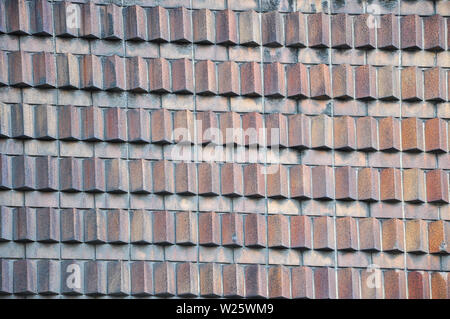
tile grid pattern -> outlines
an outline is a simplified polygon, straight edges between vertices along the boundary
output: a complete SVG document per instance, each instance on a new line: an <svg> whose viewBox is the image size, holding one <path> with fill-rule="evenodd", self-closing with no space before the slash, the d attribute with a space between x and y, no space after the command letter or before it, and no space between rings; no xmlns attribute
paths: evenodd
<svg viewBox="0 0 450 319"><path fill-rule="evenodd" d="M21 14L18 19L0 17L1 50L0 67L7 76L0 78L1 116L0 136L1 164L0 295L8 298L27 297L177 296L353 298L370 297L403 298L448 298L449 234L448 75L448 17L447 1L394 1L389 13L397 9L400 47L392 42L385 51L376 48L385 34L367 31L368 39L362 38L368 2L347 1L339 8L331 2L331 14L317 14L302 2L255 2L257 29L265 46L241 46L241 16L249 13L252 2L218 1L166 1L167 8L143 10L140 5L156 8L154 1L117 1L117 7L97 1L82 5L81 37L61 38L55 20L54 30L41 32L32 19L29 27L22 14L59 7L58 1L36 1L37 9L27 1L2 1L0 11ZM169 132L178 125L193 127L195 141L200 133L193 117L208 127L224 127L229 120L241 127L279 127L287 131L282 137L280 174L261 176L259 170L271 165L266 151L259 165L198 163L184 166L172 158L173 140ZM127 36L117 37L121 43L97 38L92 12L123 10L131 23L122 25ZM283 46L288 31L283 28L290 11L304 11L305 48ZM169 18L166 40L132 41L139 38L148 39L145 13ZM66 267L73 259L82 266L83 284L77 291L65 287ZM205 37L217 45L194 44L196 18L216 20ZM367 289L367 266L371 263L381 266L383 285L377 289ZM334 44L333 21L344 24L352 20L353 38L345 31L344 44ZM222 90L227 74L231 74L231 90ZM220 67L221 61L238 61L237 74L235 65ZM414 27L414 39L400 33ZM51 54L23 52L47 52L48 37L52 42ZM201 3L215 12L198 10ZM75 60L68 53L83 55Z"/></svg>

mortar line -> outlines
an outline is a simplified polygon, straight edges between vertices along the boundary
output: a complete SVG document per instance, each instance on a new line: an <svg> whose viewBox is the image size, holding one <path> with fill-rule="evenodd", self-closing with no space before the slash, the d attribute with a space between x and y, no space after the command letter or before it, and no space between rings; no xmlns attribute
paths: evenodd
<svg viewBox="0 0 450 319"><path fill-rule="evenodd" d="M336 153L335 149L334 132L334 123L335 119L334 108L335 108L334 101L333 92L332 94L333 83L332 68L333 70L332 57L333 52L332 45L332 38L331 17L332 13L331 10L331 6L330 2L327 2L326 11L328 22L328 40L329 44L328 53L328 62L330 82L330 101L326 104L331 103L330 108L331 122L330 120L331 130L332 146L331 150L332 158L331 168L332 172L332 193L333 213L333 220L334 246L333 250L334 260L334 265L335 279L335 297L337 300L339 291L338 286L338 256L337 233L337 229L336 222L337 224L336 211L337 207L336 194L335 161Z"/></svg>
<svg viewBox="0 0 450 319"><path fill-rule="evenodd" d="M127 120L127 132L126 145L127 157L126 164L127 176L128 180L127 199L128 209L127 207L128 215L128 258L127 262L129 289L126 299L132 299L131 282L131 271L132 257L131 250L132 246L131 239L131 206L130 183L129 153L128 122ZM126 30L125 25L126 23L122 13L121 21L122 23L122 29L124 33L121 41L123 58L123 63L125 71L125 82L127 82L127 70L128 72L127 63L127 55L126 36L125 34ZM129 93L127 87L123 93L125 96L125 112L127 117L128 113L129 103ZM127 8L124 3L124 0L121 0L120 6L121 6L123 12ZM127 83L124 85L128 85Z"/></svg>
<svg viewBox="0 0 450 319"><path fill-rule="evenodd" d="M196 183L197 188L195 197L196 199L196 207L197 211L196 215L196 237L196 260L197 268L196 266L197 274L197 297L201 296L200 273L200 247L199 236L200 230L199 217L200 211L199 178L198 168L200 163L198 159L198 154L197 150L202 150L202 145L197 146L198 138L198 133L199 135L197 124L197 99L196 88L195 57L194 30L193 7L193 0L190 0L190 5L189 10L191 41L188 43L191 47L192 72L193 86L193 101L194 135L194 158L192 158L195 167ZM212 179L210 183L213 183Z"/></svg>
<svg viewBox="0 0 450 319"><path fill-rule="evenodd" d="M264 202L265 232L265 237L266 241L264 250L265 252L265 266L264 270L267 282L265 289L267 297L269 296L268 271L270 260L270 252L268 238L269 231L268 214L268 200L269 202L267 191L268 190L267 183L267 155L268 145L266 137L266 123L265 104L266 100L264 67L264 53L263 22L263 11L262 0L258 0L259 11L258 9L259 24L260 40L261 42L259 46L260 56L259 55L260 63L261 83L262 91L263 93L261 97L262 115L262 136L260 135L261 131L256 133L257 139L261 139L264 141L263 146L264 157L263 161L262 166L264 181ZM257 148L257 155L258 159L257 162L260 163L259 154L261 147ZM258 176L258 167L256 173ZM250 153L250 147L249 150Z"/></svg>
<svg viewBox="0 0 450 319"><path fill-rule="evenodd" d="M405 296L407 300L409 298L408 283L407 260L407 249L406 232L407 230L406 225L407 219L406 221L405 205L403 193L403 146L401 141L402 131L403 106L402 85L401 76L402 70L399 70L398 74L399 92L401 97L399 101L400 114L399 122L400 146L400 193L402 214L403 228L403 267L405 279ZM397 20L399 30L398 35L399 36L398 41L400 47L398 64L403 70L403 57L401 47L401 18ZM399 0L398 13L400 18L401 12L402 0ZM423 30L422 21L421 22L420 30Z"/></svg>

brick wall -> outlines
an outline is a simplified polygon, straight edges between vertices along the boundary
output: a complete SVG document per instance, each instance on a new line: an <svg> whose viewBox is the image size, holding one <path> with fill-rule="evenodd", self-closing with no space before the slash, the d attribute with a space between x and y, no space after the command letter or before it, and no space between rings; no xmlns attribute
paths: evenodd
<svg viewBox="0 0 450 319"><path fill-rule="evenodd" d="M0 298L171 296L190 297L385 298L450 298L449 121L450 117L449 88L450 3L446 1L370 1L168 0L48 1L0 0ZM225 140L227 130L240 133Z"/></svg>

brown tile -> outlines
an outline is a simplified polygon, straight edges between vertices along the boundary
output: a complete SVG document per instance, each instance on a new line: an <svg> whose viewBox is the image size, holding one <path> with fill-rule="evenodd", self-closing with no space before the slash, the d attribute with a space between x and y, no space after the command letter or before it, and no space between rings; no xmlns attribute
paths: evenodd
<svg viewBox="0 0 450 319"><path fill-rule="evenodd" d="M289 147L301 149L308 148L310 147L310 118L302 114L293 114L288 117L288 123Z"/></svg>
<svg viewBox="0 0 450 319"><path fill-rule="evenodd" d="M303 13L296 11L298 12L289 12L285 17L285 42L286 46L299 47L306 47L306 17Z"/></svg>
<svg viewBox="0 0 450 319"><path fill-rule="evenodd" d="M188 43L192 41L191 22L191 14L190 10L189 10L184 7L174 8L169 10L170 16L170 29L171 41L173 42Z"/></svg>
<svg viewBox="0 0 450 319"><path fill-rule="evenodd" d="M51 5L48 1L42 0L38 0L30 3L30 33L34 35L49 36L53 36L53 29L52 10Z"/></svg>
<svg viewBox="0 0 450 319"><path fill-rule="evenodd" d="M153 211L152 214L152 221L153 231L152 229L153 237L153 243L159 245L170 245L175 243L174 217L173 212L163 211Z"/></svg>
<svg viewBox="0 0 450 319"><path fill-rule="evenodd" d="M379 175L378 170L372 168L366 167L368 168L363 168L358 171L358 199L364 201L379 201Z"/></svg>
<svg viewBox="0 0 450 319"><path fill-rule="evenodd" d="M423 17L423 21L424 43L424 50L439 51L445 50L445 22L444 18L440 15L437 14L432 16Z"/></svg>
<svg viewBox="0 0 450 319"><path fill-rule="evenodd" d="M127 82L127 89L133 92L140 93L144 93L148 92L148 80L147 69L148 69L146 61L141 57L137 56L135 57L127 58L126 62Z"/></svg>
<svg viewBox="0 0 450 319"><path fill-rule="evenodd" d="M300 99L305 98L309 96L308 73L307 67L301 63L292 64L288 65L287 70L287 96L291 98Z"/></svg>
<svg viewBox="0 0 450 319"><path fill-rule="evenodd" d="M201 264L199 267L200 289L200 295L203 297L218 297L222 296L222 282L221 265L217 264L208 263L206 264Z"/></svg>
<svg viewBox="0 0 450 319"><path fill-rule="evenodd" d="M131 295L136 296L149 296L153 294L153 273L152 264L148 262L142 261L135 261L130 264L131 290Z"/></svg>
<svg viewBox="0 0 450 319"><path fill-rule="evenodd" d="M329 65L321 64L318 65L314 65L310 67L310 86L311 90L310 94L311 98L318 99L329 99L332 95L331 93L330 74L328 66Z"/></svg>
<svg viewBox="0 0 450 319"><path fill-rule="evenodd" d="M285 73L284 66L277 62L273 63L269 63L264 65L264 95L268 97L283 98L286 94Z"/></svg>
<svg viewBox="0 0 450 319"><path fill-rule="evenodd" d="M101 158L87 158L82 160L83 174L83 188L85 192L103 192L106 190L105 183L105 178L104 171L105 173L104 162Z"/></svg>
<svg viewBox="0 0 450 319"><path fill-rule="evenodd" d="M218 145L223 144L218 133L218 124L217 113L210 111L204 112L198 112L196 120L197 126L197 134L198 142L202 144L206 144L211 143Z"/></svg>
<svg viewBox="0 0 450 319"><path fill-rule="evenodd" d="M334 148L344 150L356 150L356 129L355 122L353 118L349 116L344 116L340 117L334 117Z"/></svg>
<svg viewBox="0 0 450 319"><path fill-rule="evenodd" d="M268 215L268 246L272 248L289 248L289 221L287 216L276 214L278 215Z"/></svg>
<svg viewBox="0 0 450 319"><path fill-rule="evenodd" d="M199 288L198 279L198 266L196 263L184 262L176 264L176 279L177 295L183 297L194 297L198 295L198 286Z"/></svg>
<svg viewBox="0 0 450 319"><path fill-rule="evenodd" d="M150 244L153 242L152 221L152 213L148 211L144 210L135 210L130 213L130 242L134 244Z"/></svg>
<svg viewBox="0 0 450 319"><path fill-rule="evenodd" d="M398 119L393 117L386 117L380 119L378 123L379 133L379 150L384 151L395 151L400 150L400 123Z"/></svg>
<svg viewBox="0 0 450 319"><path fill-rule="evenodd" d="M447 273L443 273L433 272L431 275L431 297L434 299L448 299L449 295L448 282L448 275Z"/></svg>
<svg viewBox="0 0 450 319"><path fill-rule="evenodd" d="M92 39L98 39L101 37L100 22L99 18L100 18L99 10L97 5L93 3L84 3L81 8L81 22L82 20L81 37Z"/></svg>
<svg viewBox="0 0 450 319"><path fill-rule="evenodd" d="M221 224L222 244L223 246L236 247L240 247L244 245L243 219L241 214L234 213L226 213L221 215Z"/></svg>
<svg viewBox="0 0 450 319"><path fill-rule="evenodd" d="M267 175L267 196L273 198L286 198L289 196L288 181L288 170L286 166L278 164L274 164L266 167L267 172L266 177Z"/></svg>
<svg viewBox="0 0 450 319"><path fill-rule="evenodd" d="M355 41L354 39L355 48L362 49L374 49L376 46L375 41L376 43L375 36L376 29L370 24L374 24L372 20L373 16L369 14L363 14L361 15L356 15L354 18L354 27Z"/></svg>
<svg viewBox="0 0 450 319"><path fill-rule="evenodd" d="M332 124L333 126L332 118L324 114L317 115L319 116L310 117L311 125L310 132L311 130L311 148L324 149L331 149L333 146L333 141L332 137L333 129Z"/></svg>
<svg viewBox="0 0 450 319"><path fill-rule="evenodd" d="M378 43L377 44L379 49L394 50L399 48L399 30L397 16L392 13L381 16L379 20L380 26L377 30Z"/></svg>
<svg viewBox="0 0 450 319"><path fill-rule="evenodd" d="M314 281L315 299L337 299L336 292L336 273L335 269L331 268L321 267L323 268L316 268L314 271Z"/></svg>
<svg viewBox="0 0 450 319"><path fill-rule="evenodd" d="M353 71L352 67L348 64L342 64L335 66L334 65L332 69L333 91L333 97L337 99L350 99L354 97L354 86Z"/></svg>
<svg viewBox="0 0 450 319"><path fill-rule="evenodd" d="M152 169L150 161L139 159L136 160L130 160L129 163L130 187L130 192L137 193L141 193L146 194L152 192L152 177L151 173Z"/></svg>
<svg viewBox="0 0 450 319"><path fill-rule="evenodd" d="M289 269L284 266L270 266L268 272L268 282L269 298L291 298L291 290Z"/></svg>
<svg viewBox="0 0 450 319"><path fill-rule="evenodd" d="M161 160L153 163L153 169L152 173L153 181L153 192L157 194L163 194L161 195L172 194L174 191L173 164L166 160Z"/></svg>
<svg viewBox="0 0 450 319"><path fill-rule="evenodd" d="M331 38L333 48L344 49L350 49L352 46L352 17L345 13L340 13L331 16L331 33L332 40Z"/></svg>
<svg viewBox="0 0 450 319"><path fill-rule="evenodd" d="M192 64L191 60L185 58L172 61L171 70L172 68L172 93L188 94L193 93L193 75Z"/></svg>
<svg viewBox="0 0 450 319"><path fill-rule="evenodd" d="M263 127L263 118L262 114L255 112L247 113L242 115L242 128L244 132L244 145L254 146L257 144L262 145L264 144Z"/></svg>
<svg viewBox="0 0 450 319"><path fill-rule="evenodd" d="M7 19L5 20L7 29L9 34L25 35L29 34L30 30L29 17L29 11L26 0L6 0L5 3L4 8Z"/></svg>
<svg viewBox="0 0 450 319"><path fill-rule="evenodd" d="M218 94L226 96L235 96L240 94L239 83L239 68L238 64L233 61L226 61L218 64L218 76L220 80L218 84Z"/></svg>
<svg viewBox="0 0 450 319"><path fill-rule="evenodd" d="M328 216L320 216L313 219L314 247L315 250L334 250L336 246L335 244L334 231L334 221L332 217Z"/></svg>
<svg viewBox="0 0 450 319"><path fill-rule="evenodd" d="M421 17L417 15L406 15L401 18L401 48L409 50L419 50L423 48L422 36L422 28Z"/></svg>
<svg viewBox="0 0 450 319"><path fill-rule="evenodd" d="M293 267L291 271L292 298L305 298L312 299L314 298L313 289L313 273L312 269L308 267L301 266L299 267Z"/></svg>
<svg viewBox="0 0 450 319"><path fill-rule="evenodd" d="M448 203L449 201L448 191L449 187L449 182L448 174L440 169L436 169L427 172L426 175L427 201L433 203Z"/></svg>
<svg viewBox="0 0 450 319"><path fill-rule="evenodd" d="M311 219L307 216L292 216L290 219L290 247L294 249L311 249L312 247Z"/></svg>
<svg viewBox="0 0 450 319"><path fill-rule="evenodd" d="M378 150L378 143L377 124L377 120L372 117L360 117L356 119L356 130L357 146L358 150L373 151Z"/></svg>
<svg viewBox="0 0 450 319"><path fill-rule="evenodd" d="M239 42L241 45L252 46L256 46L260 45L261 41L260 28L260 23L259 14L253 10L249 10L247 11L243 11L239 13Z"/></svg>
<svg viewBox="0 0 450 319"><path fill-rule="evenodd" d="M338 284L338 295L339 299L360 299L359 278L359 271L354 268L342 268L337 270Z"/></svg>
<svg viewBox="0 0 450 319"><path fill-rule="evenodd" d="M290 195L292 198L305 199L312 197L311 180L311 169L309 166L301 165L295 165L290 168Z"/></svg>
<svg viewBox="0 0 450 319"><path fill-rule="evenodd" d="M337 218L336 220L336 224L337 250L348 250L353 251L358 249L357 226L356 219L348 216L347 217Z"/></svg>
<svg viewBox="0 0 450 319"><path fill-rule="evenodd" d="M359 228L359 242L360 250L377 251L381 251L380 228L380 221L373 217L365 217L367 218L362 218L358 220L359 225L358 230Z"/></svg>
<svg viewBox="0 0 450 319"><path fill-rule="evenodd" d="M112 40L119 40L124 38L123 21L123 15L122 8L114 4L107 4L106 6L100 7L101 13L101 17L102 37L103 39Z"/></svg>
<svg viewBox="0 0 450 319"><path fill-rule="evenodd" d="M181 146L185 145L189 145L194 142L195 131L194 122L194 115L191 111L187 110L181 110L174 112L174 133L173 131L174 142Z"/></svg>
<svg viewBox="0 0 450 319"><path fill-rule="evenodd" d="M212 95L216 94L217 90L216 83L216 68L215 63L209 60L203 60L205 61L200 61L195 64L196 89L196 93L200 95Z"/></svg>
<svg viewBox="0 0 450 319"><path fill-rule="evenodd" d="M178 273L178 270L176 275L180 274L180 281L175 282L175 275L174 264L167 262L158 262L153 264L153 269L154 295L162 297L167 297L174 296L176 293L177 284L187 284L183 281L185 273ZM188 275L191 273L189 271Z"/></svg>
<svg viewBox="0 0 450 319"><path fill-rule="evenodd" d="M401 70L402 99L408 101L418 101L423 99L423 95L422 93L423 89L422 78L422 71L415 66L411 66L405 68Z"/></svg>
<svg viewBox="0 0 450 319"><path fill-rule="evenodd" d="M423 121L417 118L414 117L402 119L401 123L402 143L402 151L412 151L416 152L416 151L420 152L424 150Z"/></svg>
<svg viewBox="0 0 450 319"><path fill-rule="evenodd" d="M382 226L383 250L383 251L402 252L404 251L404 234L403 221L399 219L391 219L383 221Z"/></svg>
<svg viewBox="0 0 450 319"><path fill-rule="evenodd" d="M168 13L166 9L160 6L155 6L157 7L152 7L148 9L147 14L147 26L148 40L158 42L165 42L169 41Z"/></svg>
<svg viewBox="0 0 450 319"><path fill-rule="evenodd" d="M267 240L266 239L266 223L265 216L259 213L253 213L245 216L244 220L244 224L245 236L244 234L245 242L246 247L254 247L258 248L258 247L262 248L266 247Z"/></svg>
<svg viewBox="0 0 450 319"><path fill-rule="evenodd" d="M202 9L193 11L192 15L193 27L193 39L195 43L209 44L213 44L215 40L214 29L214 16L213 12L208 9Z"/></svg>
<svg viewBox="0 0 450 319"><path fill-rule="evenodd" d="M244 297L245 295L244 287L245 283L244 272L244 266L237 264L226 264L222 266L223 289L223 293L224 297Z"/></svg>
<svg viewBox="0 0 450 319"><path fill-rule="evenodd" d="M392 66L384 66L377 69L377 86L378 88L377 97L382 100L396 100L400 99L399 88L398 81L399 83L398 72L399 72L397 68Z"/></svg>
<svg viewBox="0 0 450 319"><path fill-rule="evenodd" d="M261 265L249 265L245 267L245 298L267 298L267 272L265 267Z"/></svg>
<svg viewBox="0 0 450 319"><path fill-rule="evenodd" d="M357 192L357 172L354 168L346 166L347 167L339 167L335 168L335 186L336 184L335 193L335 198L338 200L357 200L358 197Z"/></svg>
<svg viewBox="0 0 450 319"><path fill-rule="evenodd" d="M425 151L430 152L439 153L448 151L447 142L448 142L447 135L446 122L442 119L438 118L434 118L425 121Z"/></svg>
<svg viewBox="0 0 450 319"><path fill-rule="evenodd" d="M448 242L450 238L450 226L448 222L441 220L433 221L428 223L428 229L429 253L447 253L450 249Z"/></svg>
<svg viewBox="0 0 450 319"><path fill-rule="evenodd" d="M393 168L385 168L380 171L380 200L385 201L394 202L402 200L402 196L401 173L399 169Z"/></svg>
<svg viewBox="0 0 450 319"><path fill-rule="evenodd" d="M427 222L423 220L406 220L406 251L410 253L414 253L421 254L428 252L428 231Z"/></svg>
<svg viewBox="0 0 450 319"><path fill-rule="evenodd" d="M126 40L139 41L146 41L147 39L146 28L147 30L146 21L146 14L144 8L140 6L135 5L124 8L124 12L125 38Z"/></svg>
<svg viewBox="0 0 450 319"><path fill-rule="evenodd" d="M127 112L128 141L138 143L150 143L150 124L151 120L150 118L150 114L147 110L143 109L128 109Z"/></svg>
<svg viewBox="0 0 450 319"><path fill-rule="evenodd" d="M252 62L247 62L242 64L240 68L241 86L241 94L247 96L262 96L261 68L260 63Z"/></svg>
<svg viewBox="0 0 450 319"><path fill-rule="evenodd" d="M31 71L31 56L28 52L18 51L8 53L8 58L9 66L8 68L10 72L9 79L9 83L11 86L24 87L28 87L33 85L33 81L32 77L33 73Z"/></svg>
<svg viewBox="0 0 450 319"><path fill-rule="evenodd" d="M237 29L236 16L234 11L227 9L226 10L218 11L217 10L215 18L216 26L216 43L226 45L232 45L237 43Z"/></svg>
<svg viewBox="0 0 450 319"><path fill-rule="evenodd" d="M195 195L197 192L197 183L196 168L195 163L185 162L180 162L175 164L175 193L182 195Z"/></svg>
<svg viewBox="0 0 450 319"><path fill-rule="evenodd" d="M53 54L46 52L41 52L32 55L33 73L33 86L40 88L54 88L56 85L55 59Z"/></svg>
<svg viewBox="0 0 450 319"><path fill-rule="evenodd" d="M425 175L423 170L415 168L411 169L407 169L403 170L403 200L407 202L421 203L426 201L425 184Z"/></svg>
<svg viewBox="0 0 450 319"><path fill-rule="evenodd" d="M103 70L104 74L103 85L103 89L110 91L122 91L126 90L125 73L125 69L124 62L123 58L116 55L112 55L114 56L109 56L103 59Z"/></svg>
<svg viewBox="0 0 450 319"><path fill-rule="evenodd" d="M374 67L370 65L364 65L356 67L355 72L355 98L363 100L371 100L376 98L376 71Z"/></svg>
<svg viewBox="0 0 450 319"><path fill-rule="evenodd" d="M325 166L316 166L311 169L312 181L312 194L314 199L329 200L334 198L333 172L331 167Z"/></svg>
<svg viewBox="0 0 450 319"><path fill-rule="evenodd" d="M151 124L150 122L151 130L151 137L152 143L164 144L168 144L172 142L172 136L173 130L171 114L167 109L159 109L151 112Z"/></svg>
<svg viewBox="0 0 450 319"><path fill-rule="evenodd" d="M384 290L386 299L406 299L406 278L404 270L387 270L383 272L384 276Z"/></svg>
<svg viewBox="0 0 450 319"><path fill-rule="evenodd" d="M184 245L188 246L197 244L197 214L189 211L183 211L177 212L175 214L176 244L180 245Z"/></svg>
<svg viewBox="0 0 450 319"><path fill-rule="evenodd" d="M271 12L266 12L262 14L262 44L266 46L273 47L278 47L284 45L283 23L283 19L281 13L276 11L269 11Z"/></svg>
<svg viewBox="0 0 450 319"><path fill-rule="evenodd" d="M170 78L169 63L166 59L162 58L151 59L148 63L148 72L149 76L150 92L162 94L170 92Z"/></svg>
<svg viewBox="0 0 450 319"><path fill-rule="evenodd" d="M308 16L308 46L314 48L320 48L329 47L329 16L321 12L319 13L315 13Z"/></svg>
<svg viewBox="0 0 450 319"><path fill-rule="evenodd" d="M243 191L242 169L241 165L234 163L225 163L221 169L221 179L222 195L227 196L233 197L238 196L242 196Z"/></svg>
<svg viewBox="0 0 450 319"><path fill-rule="evenodd" d="M220 223L220 218L219 214L212 212L202 213L199 216L199 244L206 246L216 246L221 244Z"/></svg>

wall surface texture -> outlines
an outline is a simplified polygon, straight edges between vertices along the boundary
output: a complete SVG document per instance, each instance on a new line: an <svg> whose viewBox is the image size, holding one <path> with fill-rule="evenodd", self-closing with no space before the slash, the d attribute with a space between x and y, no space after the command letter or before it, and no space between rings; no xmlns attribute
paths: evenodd
<svg viewBox="0 0 450 319"><path fill-rule="evenodd" d="M450 1L365 0L94 0L90 1L0 0L0 298L183 297L390 298L450 298L450 224L449 181Z"/></svg>

